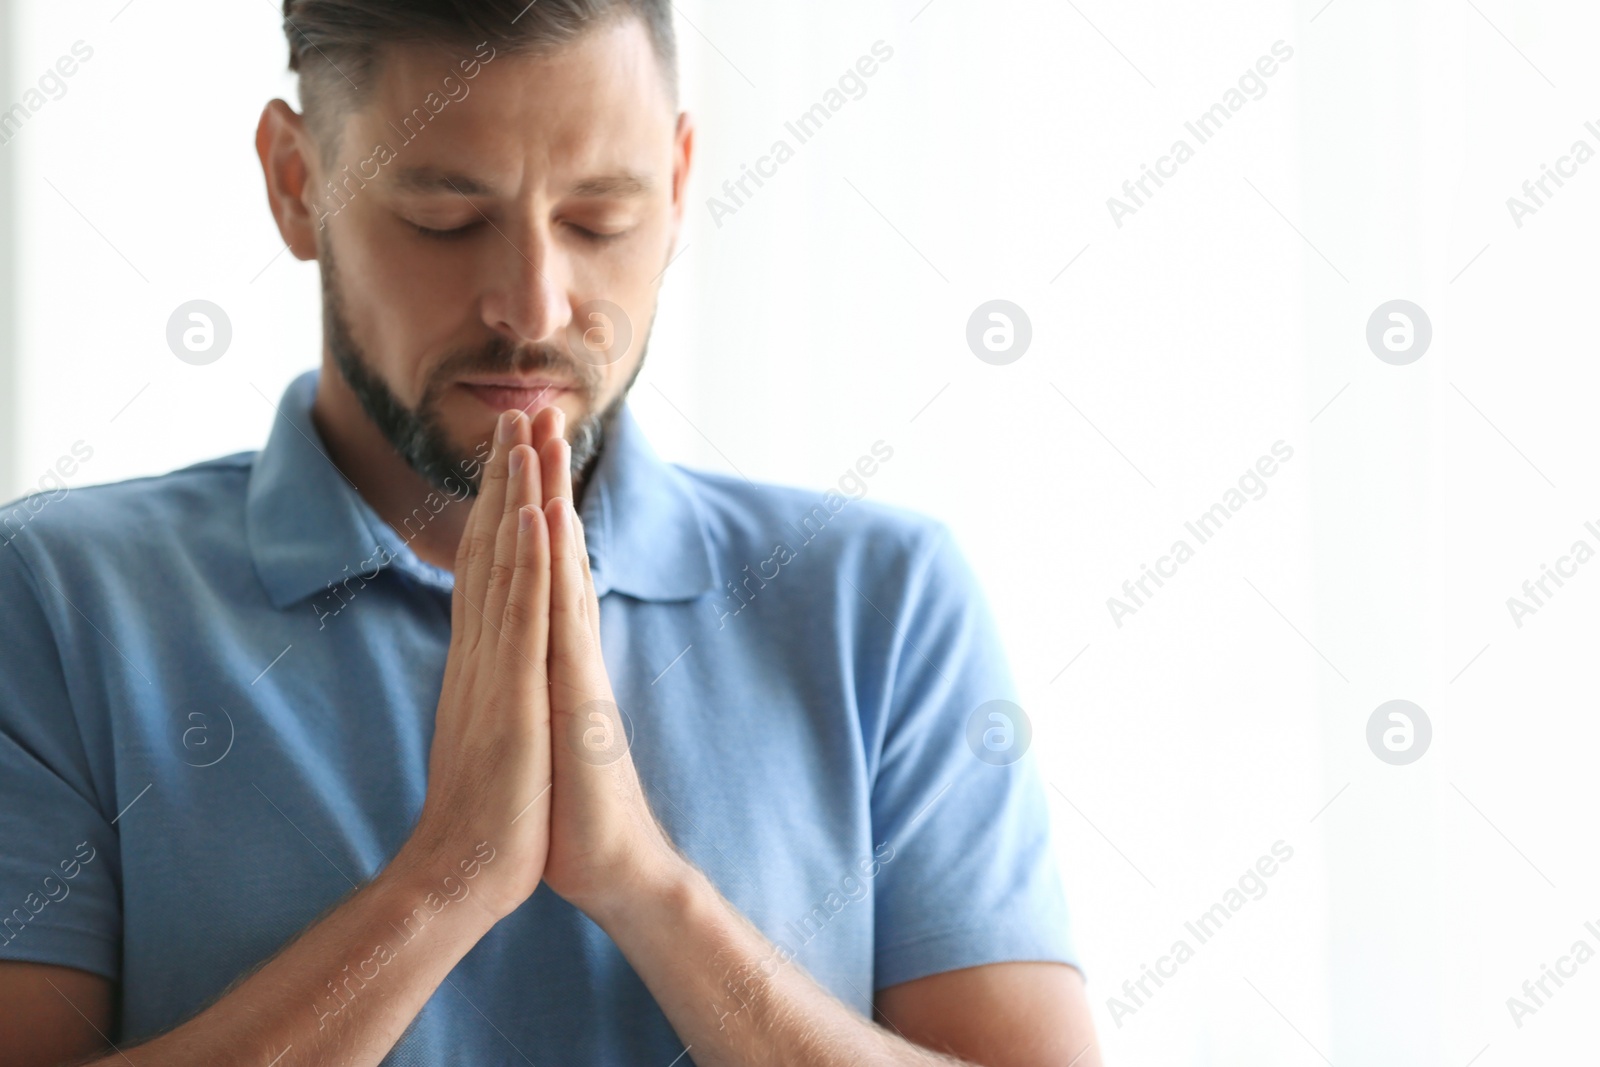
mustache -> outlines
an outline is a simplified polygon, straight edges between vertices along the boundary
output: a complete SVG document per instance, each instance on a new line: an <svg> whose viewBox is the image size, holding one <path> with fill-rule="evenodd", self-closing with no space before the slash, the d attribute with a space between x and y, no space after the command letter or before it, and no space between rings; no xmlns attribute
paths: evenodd
<svg viewBox="0 0 1600 1067"><path fill-rule="evenodd" d="M591 400L599 391L602 379L596 367L574 358L559 346L541 342L519 345L503 337L497 336L481 346L454 351L443 359L433 375L436 386L443 387L449 380L471 374L531 376L537 374L549 374L570 383Z"/></svg>

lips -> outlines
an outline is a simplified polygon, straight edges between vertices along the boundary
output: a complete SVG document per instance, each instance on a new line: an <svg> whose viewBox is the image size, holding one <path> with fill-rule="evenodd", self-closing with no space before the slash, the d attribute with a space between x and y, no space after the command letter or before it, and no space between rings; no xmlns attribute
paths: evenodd
<svg viewBox="0 0 1600 1067"><path fill-rule="evenodd" d="M523 410L531 416L543 407L552 406L562 397L573 392L572 388L562 383L543 379L523 380L513 378L480 379L461 383L462 388L496 413L513 409Z"/></svg>

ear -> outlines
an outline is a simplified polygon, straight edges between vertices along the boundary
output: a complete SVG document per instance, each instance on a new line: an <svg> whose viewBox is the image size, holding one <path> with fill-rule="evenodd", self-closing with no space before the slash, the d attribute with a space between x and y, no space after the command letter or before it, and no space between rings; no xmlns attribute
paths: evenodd
<svg viewBox="0 0 1600 1067"><path fill-rule="evenodd" d="M672 201L674 244L683 218L694 148L695 127L692 117L688 112L681 112L678 117L675 135L674 151Z"/></svg>
<svg viewBox="0 0 1600 1067"><path fill-rule="evenodd" d="M316 187L320 170L312 139L302 116L281 99L274 99L263 109L256 135L256 147L265 178L269 203L283 240L298 260L316 259L321 223L311 207L311 191Z"/></svg>

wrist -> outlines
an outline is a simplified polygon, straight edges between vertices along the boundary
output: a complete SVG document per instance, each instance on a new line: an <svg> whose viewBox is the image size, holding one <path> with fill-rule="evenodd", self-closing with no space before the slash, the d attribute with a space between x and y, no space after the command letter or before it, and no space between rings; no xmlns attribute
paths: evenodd
<svg viewBox="0 0 1600 1067"><path fill-rule="evenodd" d="M448 909L470 926L481 926L480 936L519 904L520 900L508 904L501 886L505 879L495 877L496 851L486 843L452 850L424 844L414 837L405 844L373 883L377 889L406 909L421 908L438 915Z"/></svg>
<svg viewBox="0 0 1600 1067"><path fill-rule="evenodd" d="M613 891L586 901L579 908L620 944L630 928L641 924L674 923L687 912L704 876L690 861L671 847L667 847L642 858L629 874L617 882Z"/></svg>

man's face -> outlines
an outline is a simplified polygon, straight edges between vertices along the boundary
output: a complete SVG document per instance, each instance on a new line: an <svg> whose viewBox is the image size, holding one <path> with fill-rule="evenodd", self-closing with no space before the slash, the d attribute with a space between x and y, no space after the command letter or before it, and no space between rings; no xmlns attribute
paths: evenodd
<svg viewBox="0 0 1600 1067"><path fill-rule="evenodd" d="M598 445L600 421L620 404L643 360L659 282L676 236L692 134L678 117L646 29L635 19L625 19L596 28L557 52L541 56L403 45L386 50L360 107L347 116L335 166L311 177L324 289L326 340L335 363L391 444L432 483L474 470L468 459L489 438L501 410L562 407L580 474Z"/></svg>

